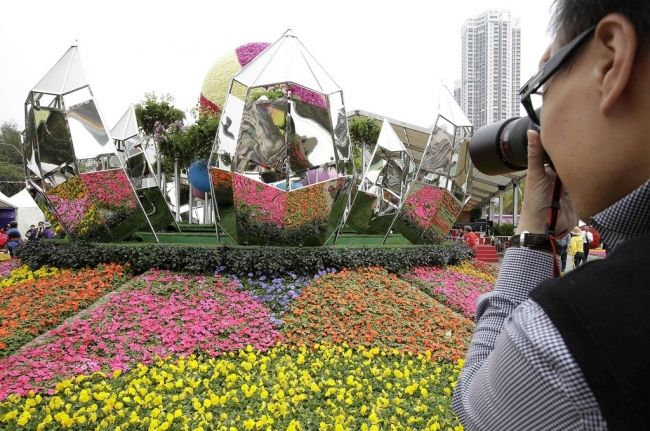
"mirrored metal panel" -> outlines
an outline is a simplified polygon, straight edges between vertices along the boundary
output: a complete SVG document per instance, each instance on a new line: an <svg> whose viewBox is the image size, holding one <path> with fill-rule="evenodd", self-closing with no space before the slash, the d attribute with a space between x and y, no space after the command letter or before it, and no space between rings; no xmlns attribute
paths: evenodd
<svg viewBox="0 0 650 431"><path fill-rule="evenodd" d="M348 123L344 105L342 92L337 92L329 96L330 108L330 117L332 121L332 126L334 131L335 145L338 160L348 160L350 157L350 141Z"/></svg>
<svg viewBox="0 0 650 431"><path fill-rule="evenodd" d="M25 167L28 185L38 197L38 201L47 208L46 215L73 239L81 238L102 241L111 241L124 239L140 228L148 226L147 220L106 130L85 77L78 73L81 69L77 47L73 46L28 95L25 107L26 138Z"/></svg>
<svg viewBox="0 0 650 431"><path fill-rule="evenodd" d="M461 125L456 124L442 114L439 114L422 157L415 182L410 188L401 210L394 224L395 228L412 242L418 244L434 243L444 241L461 211L465 198L468 164L467 143L472 134L473 128L464 120L464 116L458 116ZM449 106L457 106L454 101L446 101Z"/></svg>
<svg viewBox="0 0 650 431"><path fill-rule="evenodd" d="M135 190L140 205L147 219L147 223L157 239L155 232L172 227L178 229L168 203L160 189L153 169L146 153L146 140L140 133L137 127L137 120L132 105L113 128L111 133L122 166L125 170Z"/></svg>
<svg viewBox="0 0 650 431"><path fill-rule="evenodd" d="M92 159L104 154L115 154L115 149L104 127L102 120L93 99L85 102L72 106L66 111L69 128L75 153L76 159Z"/></svg>
<svg viewBox="0 0 650 431"><path fill-rule="evenodd" d="M212 195L216 205L217 215L221 229L230 237L233 242L239 243L237 228L235 218L235 213L233 203L233 178L234 174L229 170L219 168L210 166L209 170L211 182Z"/></svg>
<svg viewBox="0 0 650 431"><path fill-rule="evenodd" d="M297 100L291 100L290 104L291 134L289 152L290 169L293 173L300 172L318 166L335 163L335 150L331 124L328 110L317 104L308 103Z"/></svg>
<svg viewBox="0 0 650 431"><path fill-rule="evenodd" d="M347 224L359 233L377 234L386 235L399 211L410 184L414 177L416 170L411 155L399 138L388 121L384 120L381 131L369 162L360 183L352 204L347 220Z"/></svg>
<svg viewBox="0 0 650 431"><path fill-rule="evenodd" d="M288 148L287 125L287 116L288 104L283 91L272 89L264 92L258 88L249 92L242 117L239 138L236 145L235 164L233 168L234 172L263 172L270 171L285 172L286 168ZM282 92L280 98L270 99L276 92Z"/></svg>
<svg viewBox="0 0 650 431"><path fill-rule="evenodd" d="M71 142L71 138L66 121L65 113L58 109L45 107L34 107L29 109L26 124L26 149L30 148L24 154L27 167L41 178L47 174L55 172L67 166L75 164L75 157Z"/></svg>

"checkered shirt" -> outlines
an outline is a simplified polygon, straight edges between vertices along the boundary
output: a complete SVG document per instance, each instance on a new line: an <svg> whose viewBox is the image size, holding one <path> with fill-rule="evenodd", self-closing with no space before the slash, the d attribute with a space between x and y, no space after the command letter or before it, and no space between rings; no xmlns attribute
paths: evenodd
<svg viewBox="0 0 650 431"><path fill-rule="evenodd" d="M571 355L560 333L541 307L528 297L531 290L545 279L553 276L553 257L548 253L522 248L511 248L506 251L494 291L481 296L478 300L475 332L453 398L453 408L467 430L602 430L607 428L596 399L589 387L580 368ZM595 216L591 223L601 234L610 251L627 239L650 233L650 179L645 184Z"/></svg>

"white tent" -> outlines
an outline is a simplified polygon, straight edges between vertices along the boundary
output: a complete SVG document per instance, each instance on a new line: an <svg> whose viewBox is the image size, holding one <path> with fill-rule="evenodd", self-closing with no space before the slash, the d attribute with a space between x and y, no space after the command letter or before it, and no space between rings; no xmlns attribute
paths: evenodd
<svg viewBox="0 0 650 431"><path fill-rule="evenodd" d="M11 202L9 198L1 192L0 193L0 208L6 209L17 208Z"/></svg>
<svg viewBox="0 0 650 431"><path fill-rule="evenodd" d="M39 221L46 221L43 213L26 189L23 190L9 198L10 202L17 208L17 217L18 227L22 235L24 235L32 224L37 225Z"/></svg>

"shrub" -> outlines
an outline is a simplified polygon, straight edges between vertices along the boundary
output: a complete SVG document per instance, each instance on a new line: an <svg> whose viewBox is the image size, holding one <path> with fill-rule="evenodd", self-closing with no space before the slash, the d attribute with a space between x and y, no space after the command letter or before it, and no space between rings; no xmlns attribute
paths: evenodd
<svg viewBox="0 0 650 431"><path fill-rule="evenodd" d="M494 227L494 235L497 236L512 236L514 233L514 225L511 223L503 223L501 224L495 224Z"/></svg>
<svg viewBox="0 0 650 431"><path fill-rule="evenodd" d="M323 269L335 269L380 266L392 273L399 273L418 266L443 266L457 264L472 257L472 252L463 242L450 242L432 246L368 248L308 247L215 247L211 248L152 245L138 246L119 244L70 243L43 240L26 243L18 249L18 254L22 261L33 269L47 265L59 268L71 268L76 269L96 266L103 263L129 264L136 275L152 268L200 274L213 274L216 268L223 267L223 273L244 276L250 274L272 276L285 274L292 271L301 274L314 274Z"/></svg>

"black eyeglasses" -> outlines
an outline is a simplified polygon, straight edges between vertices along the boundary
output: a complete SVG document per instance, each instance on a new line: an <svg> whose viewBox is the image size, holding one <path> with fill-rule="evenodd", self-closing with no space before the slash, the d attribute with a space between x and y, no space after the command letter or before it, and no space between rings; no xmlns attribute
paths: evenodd
<svg viewBox="0 0 650 431"><path fill-rule="evenodd" d="M533 95L541 96L539 89L556 73L577 50L580 46L594 31L596 27L596 25L586 30L564 46L551 58L541 67L539 71L522 86L519 92L521 102L530 118L536 125L540 125L538 113L539 108L535 109L532 99Z"/></svg>

